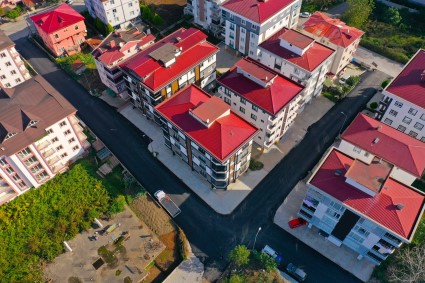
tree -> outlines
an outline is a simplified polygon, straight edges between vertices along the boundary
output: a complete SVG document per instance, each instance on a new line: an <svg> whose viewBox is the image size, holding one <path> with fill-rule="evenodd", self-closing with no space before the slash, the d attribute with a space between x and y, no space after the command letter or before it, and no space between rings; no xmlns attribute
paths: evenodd
<svg viewBox="0 0 425 283"><path fill-rule="evenodd" d="M277 268L277 264L274 259L265 253L264 252L260 252L254 251L253 254L253 259L254 259L256 264L262 269L264 269L268 272L269 272Z"/></svg>
<svg viewBox="0 0 425 283"><path fill-rule="evenodd" d="M411 247L406 247L398 251L395 257L394 263L388 268L389 274L389 282L403 282L410 283L421 282L425 282L425 245L418 245Z"/></svg>
<svg viewBox="0 0 425 283"><path fill-rule="evenodd" d="M109 34L111 33L115 30L113 26L109 23L108 23L105 28L106 29L106 33Z"/></svg>
<svg viewBox="0 0 425 283"><path fill-rule="evenodd" d="M98 18L97 17L94 21L94 24L96 28L98 31L99 32L103 34L104 34L105 30L105 26L103 22Z"/></svg>
<svg viewBox="0 0 425 283"><path fill-rule="evenodd" d="M152 23L156 25L161 25L163 24L163 20L161 16L159 16L156 12L154 16L153 15Z"/></svg>
<svg viewBox="0 0 425 283"><path fill-rule="evenodd" d="M10 19L15 20L18 16L19 18L19 12L16 10L8 10L10 11L6 12L6 17L8 17Z"/></svg>
<svg viewBox="0 0 425 283"><path fill-rule="evenodd" d="M229 283L243 283L247 281L246 278L245 278L241 275L237 274L233 274L226 280L224 280L224 282Z"/></svg>
<svg viewBox="0 0 425 283"><path fill-rule="evenodd" d="M228 257L232 264L234 264L239 267L247 265L249 261L250 253L246 246L242 245L238 245L231 251L230 252Z"/></svg>
<svg viewBox="0 0 425 283"><path fill-rule="evenodd" d="M142 18L146 20L151 22L152 21L154 16L153 13L148 5L146 5L142 7Z"/></svg>
<svg viewBox="0 0 425 283"><path fill-rule="evenodd" d="M384 14L384 21L392 25L397 25L401 22L402 18L398 9L393 7L387 7Z"/></svg>
<svg viewBox="0 0 425 283"><path fill-rule="evenodd" d="M327 7L333 3L335 1L331 0L312 0L311 2L320 7L320 11L321 10L326 7Z"/></svg>
<svg viewBox="0 0 425 283"><path fill-rule="evenodd" d="M346 25L354 26L358 28L361 28L363 24L367 21L374 8L374 4L375 6L374 0L347 0L348 8L344 13L343 16L343 20L348 24Z"/></svg>

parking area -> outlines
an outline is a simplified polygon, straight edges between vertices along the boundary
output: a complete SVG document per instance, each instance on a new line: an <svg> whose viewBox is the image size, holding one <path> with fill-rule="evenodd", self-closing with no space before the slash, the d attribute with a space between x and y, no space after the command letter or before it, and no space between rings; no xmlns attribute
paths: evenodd
<svg viewBox="0 0 425 283"><path fill-rule="evenodd" d="M57 283L70 282L92 282L107 283L124 282L125 278L130 278L125 282L139 282L148 274L145 268L163 251L165 247L145 224L141 222L127 206L124 211L118 214L108 221L100 220L104 228L90 229L82 233L67 243L73 251L67 251L58 257L51 263L47 265L44 271L44 276L47 282Z"/></svg>
<svg viewBox="0 0 425 283"><path fill-rule="evenodd" d="M235 50L230 49L226 47L225 46L224 42L222 42L217 46L221 49L220 50L216 57L217 57L216 64L216 70L220 73L224 73L230 68L239 60L243 57L237 56Z"/></svg>

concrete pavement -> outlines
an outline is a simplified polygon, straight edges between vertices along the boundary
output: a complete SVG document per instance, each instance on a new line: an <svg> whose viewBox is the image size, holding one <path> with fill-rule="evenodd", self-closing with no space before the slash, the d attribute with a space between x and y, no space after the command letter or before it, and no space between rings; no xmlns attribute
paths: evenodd
<svg viewBox="0 0 425 283"><path fill-rule="evenodd" d="M182 283L199 283L203 282L204 265L202 263L197 257L192 254L189 259L185 260L175 269L173 271L162 283L173 283L177 282Z"/></svg>
<svg viewBox="0 0 425 283"><path fill-rule="evenodd" d="M401 70L405 66L402 64L387 58L374 52L360 46L359 46L354 56L355 59L361 62L368 63L366 64L372 65L372 62L375 62L377 65L377 69L391 76L392 77L396 77Z"/></svg>

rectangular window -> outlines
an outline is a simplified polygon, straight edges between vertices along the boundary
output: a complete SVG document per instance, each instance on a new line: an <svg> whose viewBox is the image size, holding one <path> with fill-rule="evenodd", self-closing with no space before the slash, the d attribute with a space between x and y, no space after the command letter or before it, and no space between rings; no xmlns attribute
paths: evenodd
<svg viewBox="0 0 425 283"><path fill-rule="evenodd" d="M241 25L246 25L246 20L242 19L241 20Z"/></svg>
<svg viewBox="0 0 425 283"><path fill-rule="evenodd" d="M61 145L55 148L57 149L55 150L59 151L63 149L63 146Z"/></svg>
<svg viewBox="0 0 425 283"><path fill-rule="evenodd" d="M15 75L17 72L14 70L13 69L10 73L12 74L10 75Z"/></svg>
<svg viewBox="0 0 425 283"><path fill-rule="evenodd" d="M240 111L243 113L245 113L245 109L242 107L240 107Z"/></svg>
<svg viewBox="0 0 425 283"><path fill-rule="evenodd" d="M397 107L401 108L403 105L404 104L398 101L395 101L394 105Z"/></svg>
<svg viewBox="0 0 425 283"><path fill-rule="evenodd" d="M395 117L397 116L398 112L394 110L390 110L389 115L391 115Z"/></svg>
<svg viewBox="0 0 425 283"><path fill-rule="evenodd" d="M64 132L65 137L66 136L72 133L71 132L68 128L68 130Z"/></svg>
<svg viewBox="0 0 425 283"><path fill-rule="evenodd" d="M60 155L62 159L63 158L64 158L68 156L68 154L66 153L64 153Z"/></svg>
<svg viewBox="0 0 425 283"><path fill-rule="evenodd" d="M251 118L256 121L257 120L257 116L253 114L251 114Z"/></svg>
<svg viewBox="0 0 425 283"><path fill-rule="evenodd" d="M6 62L5 66L6 65L7 66L11 66L12 64L10 62Z"/></svg>
<svg viewBox="0 0 425 283"><path fill-rule="evenodd" d="M414 132L415 131L410 131L408 135L415 138L417 137L418 133Z"/></svg>
<svg viewBox="0 0 425 283"><path fill-rule="evenodd" d="M360 154L362 150L360 148L356 147L354 147L353 150L355 152L359 154Z"/></svg>
<svg viewBox="0 0 425 283"><path fill-rule="evenodd" d="M1 79L6 79L6 76L5 75L1 75L0 78Z"/></svg>
<svg viewBox="0 0 425 283"><path fill-rule="evenodd" d="M410 114L414 116L417 114L417 110L413 108L410 108L408 112Z"/></svg>
<svg viewBox="0 0 425 283"><path fill-rule="evenodd" d="M409 125L411 123L412 119L406 116L405 116L402 121L404 123Z"/></svg>
<svg viewBox="0 0 425 283"><path fill-rule="evenodd" d="M425 121L425 114L422 114L420 118L421 120Z"/></svg>
<svg viewBox="0 0 425 283"><path fill-rule="evenodd" d="M416 122L414 126L414 128L419 129L417 130L422 130L424 126L424 125L418 122Z"/></svg>
<svg viewBox="0 0 425 283"><path fill-rule="evenodd" d="M18 181L22 179L19 177L20 176L16 174L12 176L12 177L14 181Z"/></svg>
<svg viewBox="0 0 425 283"><path fill-rule="evenodd" d="M74 151L78 150L79 148L78 144L77 146L75 146L71 149Z"/></svg>
<svg viewBox="0 0 425 283"><path fill-rule="evenodd" d="M75 142L75 138L72 138L67 141L70 143L71 143Z"/></svg>
<svg viewBox="0 0 425 283"><path fill-rule="evenodd" d="M66 121L62 121L59 125L61 127L65 126L67 124Z"/></svg>
<svg viewBox="0 0 425 283"><path fill-rule="evenodd" d="M406 127L405 127L401 125L399 125L397 129L398 130L402 132L405 132L406 131Z"/></svg>
<svg viewBox="0 0 425 283"><path fill-rule="evenodd" d="M230 18L230 21L234 21L234 15L233 14L229 14Z"/></svg>
<svg viewBox="0 0 425 283"><path fill-rule="evenodd" d="M8 174L13 174L15 172L12 167L7 167L6 170Z"/></svg>
<svg viewBox="0 0 425 283"><path fill-rule="evenodd" d="M245 99L241 97L240 100L241 103L245 105L246 105L246 100Z"/></svg>
<svg viewBox="0 0 425 283"><path fill-rule="evenodd" d="M20 80L22 79L19 78L15 79L16 84L17 83L20 83L22 81Z"/></svg>
<svg viewBox="0 0 425 283"><path fill-rule="evenodd" d="M420 140L423 142L425 142L425 136L423 136Z"/></svg>
<svg viewBox="0 0 425 283"><path fill-rule="evenodd" d="M52 139L51 142L54 143L60 140L56 137Z"/></svg>
<svg viewBox="0 0 425 283"><path fill-rule="evenodd" d="M231 104L231 100L229 98L225 97L224 98L224 102L225 102L230 105Z"/></svg>
<svg viewBox="0 0 425 283"><path fill-rule="evenodd" d="M384 120L385 125L386 124L391 125L393 121L391 119L387 118Z"/></svg>
<svg viewBox="0 0 425 283"><path fill-rule="evenodd" d="M1 53L0 56L1 58L5 58L7 55L5 53Z"/></svg>
<svg viewBox="0 0 425 283"><path fill-rule="evenodd" d="M54 34L54 36L56 39L60 37L59 36L58 34Z"/></svg>
<svg viewBox="0 0 425 283"><path fill-rule="evenodd" d="M259 27L257 25L253 24L251 26L253 30L255 30Z"/></svg>
<svg viewBox="0 0 425 283"><path fill-rule="evenodd" d="M253 104L252 107L252 108L256 113L258 111L258 107L257 106Z"/></svg>
<svg viewBox="0 0 425 283"><path fill-rule="evenodd" d="M47 128L46 133L49 134L53 133L53 129L48 129Z"/></svg>
<svg viewBox="0 0 425 283"><path fill-rule="evenodd" d="M4 158L0 159L0 166L2 166L3 167L8 165L8 164Z"/></svg>
<svg viewBox="0 0 425 283"><path fill-rule="evenodd" d="M79 26L78 28L78 25L75 25L74 28L76 30L78 30Z"/></svg>

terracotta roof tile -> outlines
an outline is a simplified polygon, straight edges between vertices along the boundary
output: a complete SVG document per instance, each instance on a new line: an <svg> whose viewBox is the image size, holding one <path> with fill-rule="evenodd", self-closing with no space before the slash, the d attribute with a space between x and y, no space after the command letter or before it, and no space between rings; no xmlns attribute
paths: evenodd
<svg viewBox="0 0 425 283"><path fill-rule="evenodd" d="M82 16L70 6L66 4L62 4L53 10L48 12L38 14L30 17L33 21L38 26L47 33L49 34L66 27L80 22L84 20L84 17Z"/></svg>

